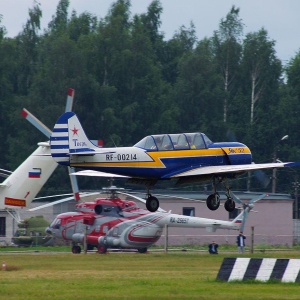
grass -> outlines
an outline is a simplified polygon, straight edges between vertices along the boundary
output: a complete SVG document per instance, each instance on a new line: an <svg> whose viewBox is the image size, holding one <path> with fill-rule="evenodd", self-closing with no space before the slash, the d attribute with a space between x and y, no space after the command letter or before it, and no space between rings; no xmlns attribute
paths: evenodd
<svg viewBox="0 0 300 300"><path fill-rule="evenodd" d="M16 254L10 253L0 253L0 262L5 261L7 266L7 271L0 271L0 283L1 289L0 298L8 300L17 299L102 299L215 299L221 300L226 299L299 299L299 283L282 283L278 282L262 283L253 281L249 282L219 282L215 280L224 257L235 257L237 254L220 254L216 256L201 253L189 252L170 253L166 254L153 252L148 254L126 253L112 253L101 255L95 253L75 255L68 253L54 253L33 252ZM244 254L248 257L300 258L300 253L296 251L292 252L283 252L274 253Z"/></svg>

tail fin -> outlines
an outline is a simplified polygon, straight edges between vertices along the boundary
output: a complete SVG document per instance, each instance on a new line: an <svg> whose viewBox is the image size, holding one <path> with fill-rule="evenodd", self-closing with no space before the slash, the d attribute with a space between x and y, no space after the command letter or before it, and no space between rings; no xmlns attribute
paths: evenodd
<svg viewBox="0 0 300 300"><path fill-rule="evenodd" d="M243 231L244 227L250 211L251 209L251 208L247 206L241 212L232 222L232 224L238 225L237 226L240 231Z"/></svg>
<svg viewBox="0 0 300 300"><path fill-rule="evenodd" d="M65 165L69 165L70 159L70 154L86 154L91 153L95 151L96 146L90 142L85 133L75 113L71 112L66 112L58 119L54 127L53 132L50 139L51 153L52 157L60 164Z"/></svg>
<svg viewBox="0 0 300 300"><path fill-rule="evenodd" d="M57 166L56 162L52 158L50 154L50 148L48 143L41 143L41 145L2 183L0 185L0 209L14 209L17 207L27 207L36 196Z"/></svg>

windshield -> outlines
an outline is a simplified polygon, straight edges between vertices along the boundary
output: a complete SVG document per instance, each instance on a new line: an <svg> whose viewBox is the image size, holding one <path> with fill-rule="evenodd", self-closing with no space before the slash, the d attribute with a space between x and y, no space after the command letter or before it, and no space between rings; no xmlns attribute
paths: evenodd
<svg viewBox="0 0 300 300"><path fill-rule="evenodd" d="M154 135L148 136L144 138L133 146L137 147L142 148L148 151L164 151L177 150L200 149L204 149L213 142L204 134L202 133L182 133L180 134L168 134Z"/></svg>

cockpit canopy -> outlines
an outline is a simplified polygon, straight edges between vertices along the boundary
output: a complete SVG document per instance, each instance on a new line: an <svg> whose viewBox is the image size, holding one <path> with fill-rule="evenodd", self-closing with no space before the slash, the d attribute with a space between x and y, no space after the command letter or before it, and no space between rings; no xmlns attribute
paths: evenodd
<svg viewBox="0 0 300 300"><path fill-rule="evenodd" d="M208 147L212 142L205 134L201 133L183 133L179 134L167 134L153 135L147 136L133 146L137 147L142 148L148 151L158 151L175 150L198 149L204 149Z"/></svg>

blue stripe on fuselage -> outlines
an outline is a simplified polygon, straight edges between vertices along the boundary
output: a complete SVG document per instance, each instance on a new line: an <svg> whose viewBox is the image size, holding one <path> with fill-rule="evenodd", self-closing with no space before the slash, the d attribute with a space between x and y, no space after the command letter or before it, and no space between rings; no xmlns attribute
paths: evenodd
<svg viewBox="0 0 300 300"><path fill-rule="evenodd" d="M160 159L165 166L166 167L161 168L155 167L143 167L142 164L138 167L134 167L126 166L127 167L118 166L112 163L111 167L103 166L105 167L97 166L89 166L88 169L92 170L118 174L127 176L136 177L140 177L162 179L166 179L178 174L197 168L202 167L219 165L220 166L229 164L226 155L217 156L213 154L212 156L184 157L180 157L162 158ZM251 154L238 154L239 158L239 164L248 164L251 159ZM80 163L75 166L80 168Z"/></svg>

